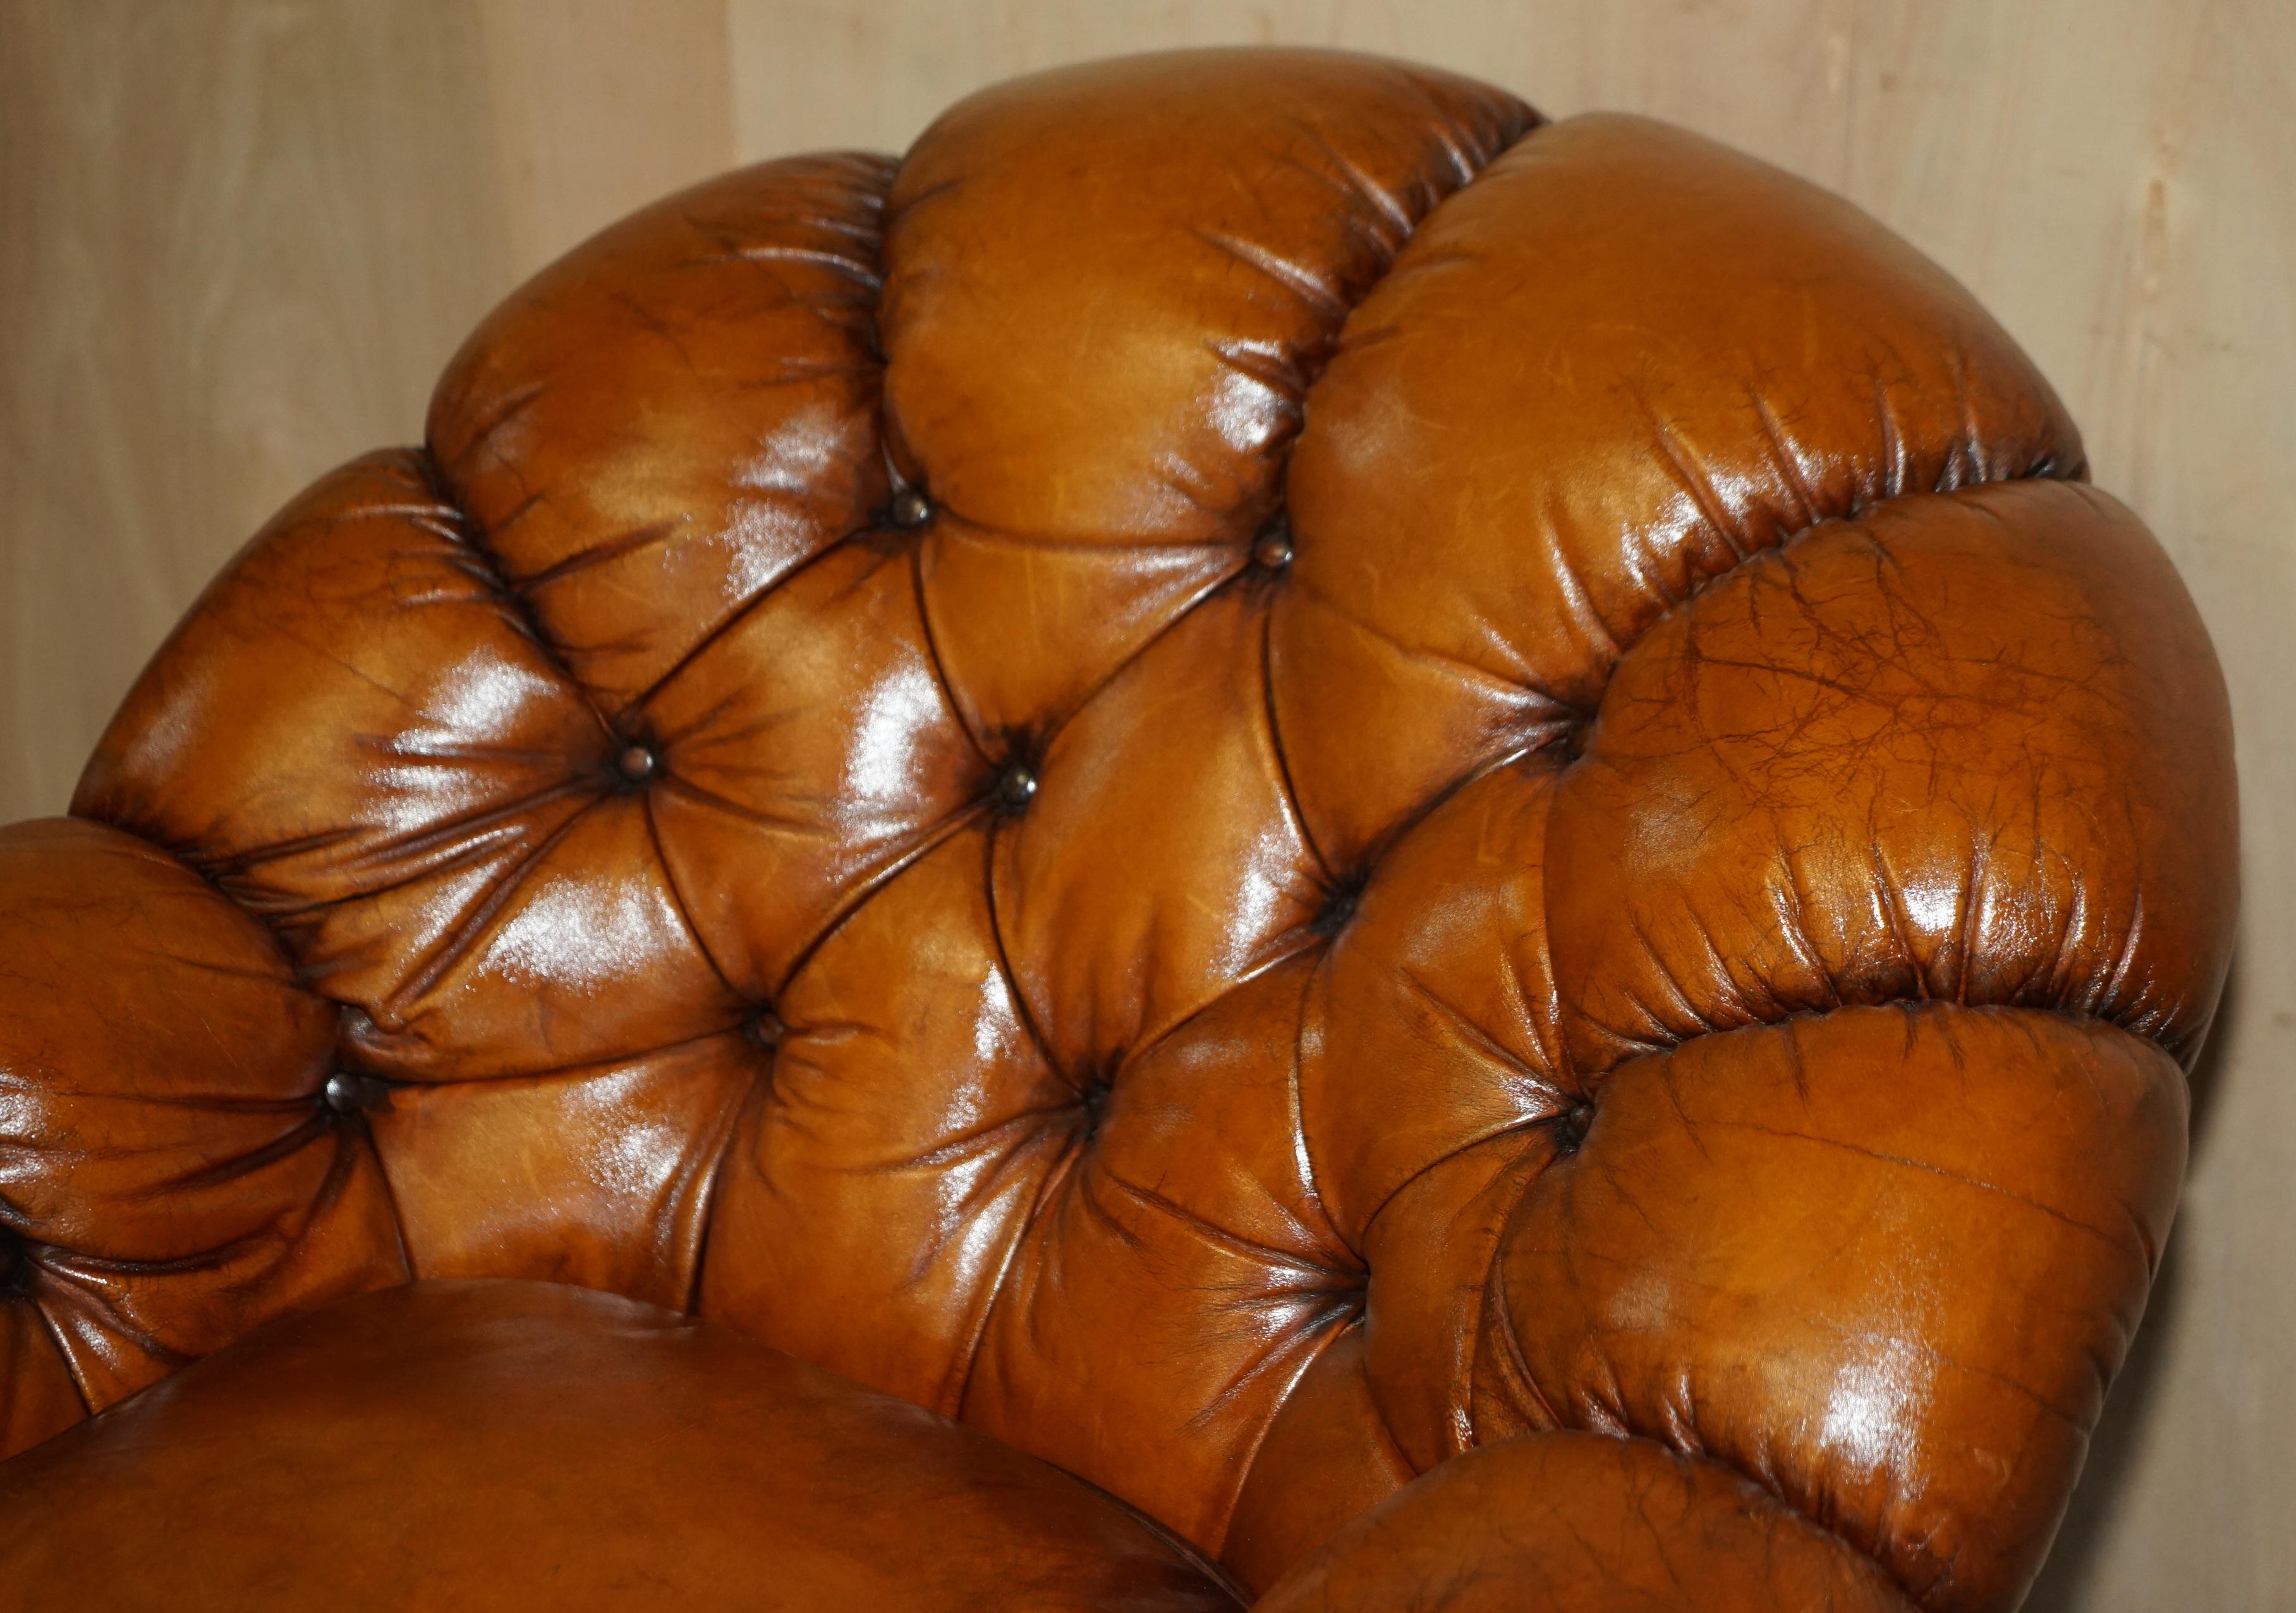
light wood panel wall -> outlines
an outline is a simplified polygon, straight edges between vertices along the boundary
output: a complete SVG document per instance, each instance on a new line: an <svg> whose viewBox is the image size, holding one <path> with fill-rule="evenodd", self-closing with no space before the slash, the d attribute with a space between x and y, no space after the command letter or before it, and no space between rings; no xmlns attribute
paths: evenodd
<svg viewBox="0 0 2296 1613"><path fill-rule="evenodd" d="M714 0L0 0L0 822L62 808L93 741L144 659L209 577L275 506L319 471L371 446L414 439L432 380L463 333L511 284L585 233L668 188L734 160L726 12Z"/></svg>
<svg viewBox="0 0 2296 1613"><path fill-rule="evenodd" d="M1083 56L1200 42L1306 41L1410 55L1507 84L1555 115L1602 105L1643 110L1717 135L1850 194L1967 280L2041 362L2086 428L2099 482L2134 504L2173 550L2215 634L2233 687L2242 750L2248 884L2241 962L2200 1090L2194 1178L2154 1306L2034 1607L2050 1613L2296 1609L2296 0L0 0L0 819L60 808L91 740L142 659L212 570L296 485L362 446L414 437L430 378L467 325L520 275L625 208L734 160L839 144L898 151L947 102L998 77Z"/></svg>

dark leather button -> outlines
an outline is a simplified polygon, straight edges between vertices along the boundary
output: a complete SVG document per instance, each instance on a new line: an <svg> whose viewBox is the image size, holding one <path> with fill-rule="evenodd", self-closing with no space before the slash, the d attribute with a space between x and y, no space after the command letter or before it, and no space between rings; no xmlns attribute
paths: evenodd
<svg viewBox="0 0 2296 1613"><path fill-rule="evenodd" d="M931 519L932 509L930 500L921 489L905 487L894 495L890 509L890 518L894 525L904 528L915 528L923 525Z"/></svg>
<svg viewBox="0 0 2296 1613"><path fill-rule="evenodd" d="M1556 1115L1551 1122L1556 1154L1566 1157L1575 1154L1583 1144L1593 1120L1592 1104L1580 1103Z"/></svg>
<svg viewBox="0 0 2296 1613"><path fill-rule="evenodd" d="M322 1090L321 1098L326 1108L335 1113L347 1116L360 1113L377 1105L385 1092L381 1082L349 1072L338 1070L330 1076Z"/></svg>
<svg viewBox="0 0 2296 1613"><path fill-rule="evenodd" d="M1024 764L1013 764L1003 772L996 782L996 793L998 804L1005 812L1017 813L1025 810L1037 790L1038 782L1036 774Z"/></svg>
<svg viewBox="0 0 2296 1613"><path fill-rule="evenodd" d="M1251 553L1252 563L1258 569L1269 574L1281 572L1292 562L1294 552L1292 536L1286 521L1280 518L1257 537Z"/></svg>
<svg viewBox="0 0 2296 1613"><path fill-rule="evenodd" d="M632 744L622 750L617 759L617 767L622 777L632 782L643 782L652 776L658 766L657 759L652 749L639 744Z"/></svg>
<svg viewBox="0 0 2296 1613"><path fill-rule="evenodd" d="M1100 1128L1112 1088L1106 1077L1096 1077L1085 1085L1078 1093L1078 1102L1081 1116L1081 1130L1087 1138L1096 1134Z"/></svg>
<svg viewBox="0 0 2296 1613"><path fill-rule="evenodd" d="M761 1046L769 1049L776 1048L786 1036L786 1025L771 1009L762 1009L751 1020L748 1030L751 1038Z"/></svg>
<svg viewBox="0 0 2296 1613"><path fill-rule="evenodd" d="M1360 902L1364 882L1359 877L1340 884L1329 892L1312 925L1316 932L1329 936L1344 928L1354 916Z"/></svg>

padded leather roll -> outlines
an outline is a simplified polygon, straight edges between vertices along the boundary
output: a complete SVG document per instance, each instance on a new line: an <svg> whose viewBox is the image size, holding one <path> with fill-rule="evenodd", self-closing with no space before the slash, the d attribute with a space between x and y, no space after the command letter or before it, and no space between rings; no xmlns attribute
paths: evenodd
<svg viewBox="0 0 2296 1613"><path fill-rule="evenodd" d="M2227 699L2205 630L2157 541L2088 475L2078 430L2034 364L1951 277L1840 198L1710 141L1640 117L1542 118L1510 94L1452 74L1336 53L1237 50L1084 64L989 88L947 111L904 156L798 156L712 179L603 232L507 299L447 368L421 445L360 457L294 498L208 590L125 700L60 824L0 840L0 1454L157 1382L157 1397L54 1450L130 1450L191 1487L196 1459L162 1439L220 1381L276 1450L292 1429L233 1341L266 1322L406 1280L546 1279L696 1314L1099 1486L1236 1576L1288 1606L1456 1597L1423 1574L1456 1547L1494 1587L1560 1607L1696 1606L1700 1585L1960 1613L2013 1607L2046 1552L2175 1216L2189 1069L2214 1012L2234 930L2238 829ZM966 1547L1006 1525L949 1484L929 1516L878 1461L836 1472L865 1554ZM340 1386L343 1422L382 1440L406 1377ZM826 1539L833 1519L716 1445L709 1460ZM1095 1562L1175 1563L1096 1511ZM330 1493L324 1535L381 1552L351 1502ZM476 1564L484 1532L447 1499L439 1524ZM1008 1586L1042 1586L1049 1556L1022 1541ZM763 1368L728 1343L691 1347L734 1379ZM628 1515L701 1525L632 1490Z"/></svg>

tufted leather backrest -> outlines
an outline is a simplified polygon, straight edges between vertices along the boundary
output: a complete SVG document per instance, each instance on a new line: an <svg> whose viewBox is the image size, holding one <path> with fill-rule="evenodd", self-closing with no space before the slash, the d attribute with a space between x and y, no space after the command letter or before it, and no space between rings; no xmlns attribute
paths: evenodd
<svg viewBox="0 0 2296 1613"><path fill-rule="evenodd" d="M2152 539L2085 476L2078 433L2037 372L1957 285L1842 201L1685 133L1629 117L1541 122L1510 95L1439 73L1341 55L1257 51L1101 63L1002 86L948 111L905 158L803 157L730 174L637 214L547 269L486 321L442 379L422 448L370 454L321 479L254 539L158 655L89 764L75 815L0 841L18 947L0 1064L72 1077L11 1085L1 1192L26 1256L1 1356L18 1445L290 1307L412 1276L544 1276L701 1310L808 1359L976 1423L1115 1491L1262 1585L1365 1508L1469 1447L1546 1429L1636 1435L1715 1460L1854 1546L1929 1607L2007 1606L2038 1565L2168 1230L2183 1159L2183 1083L2224 972L2235 847L2226 701L2203 630Z"/></svg>

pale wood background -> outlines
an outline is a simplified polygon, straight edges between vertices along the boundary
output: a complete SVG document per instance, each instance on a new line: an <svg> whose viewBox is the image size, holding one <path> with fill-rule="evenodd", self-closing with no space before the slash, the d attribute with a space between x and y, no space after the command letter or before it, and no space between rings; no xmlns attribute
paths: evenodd
<svg viewBox="0 0 2296 1613"><path fill-rule="evenodd" d="M1304 40L1411 55L1498 80L1557 115L1599 105L1645 110L1726 138L1850 194L1971 282L2054 378L2086 428L2098 481L2134 504L2173 550L2218 642L2240 723L2248 880L2242 954L2226 1016L2202 1077L2194 1173L2161 1288L2034 1609L2110 1613L2296 1609L2296 0L1297 0L1235 4L1088 0L0 0L0 820L60 809L97 729L165 628L271 507L312 475L368 445L413 438L432 375L470 323L522 274L633 204L740 159L844 143L898 151L946 102L988 80L1078 56L1209 41Z"/></svg>

